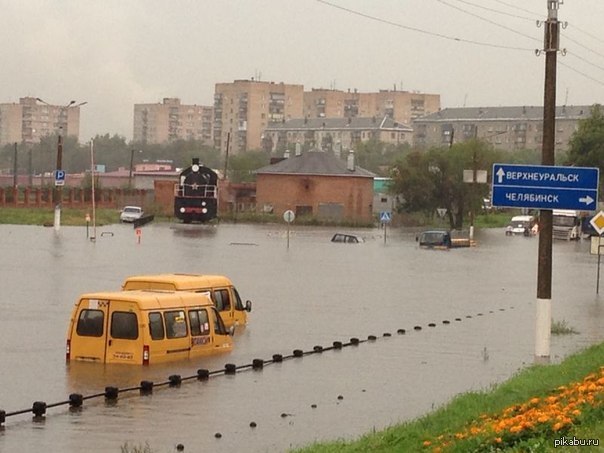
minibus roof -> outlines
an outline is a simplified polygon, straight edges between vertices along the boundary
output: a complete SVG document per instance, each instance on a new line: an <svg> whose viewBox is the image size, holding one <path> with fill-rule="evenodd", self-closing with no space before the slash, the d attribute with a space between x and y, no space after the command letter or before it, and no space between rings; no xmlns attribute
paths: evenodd
<svg viewBox="0 0 604 453"><path fill-rule="evenodd" d="M135 290L133 291L119 291L90 293L82 294L79 299L116 301L131 302L137 304L141 310L175 308L198 306L214 306L208 295L203 293L195 293L183 291L141 290Z"/></svg>
<svg viewBox="0 0 604 453"><path fill-rule="evenodd" d="M140 288L142 284L149 283L149 288L152 288L151 283L159 283L163 288L167 289L183 291L190 290L195 290L219 286L231 286L232 282L226 276L218 275L194 274L168 273L163 274L147 275L130 276L123 283L122 288L125 289L128 282L135 282L140 283L135 287Z"/></svg>

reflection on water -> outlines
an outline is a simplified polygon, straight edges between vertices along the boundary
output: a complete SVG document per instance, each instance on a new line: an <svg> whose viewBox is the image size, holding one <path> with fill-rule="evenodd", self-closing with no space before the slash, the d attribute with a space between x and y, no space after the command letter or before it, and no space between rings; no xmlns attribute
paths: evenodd
<svg viewBox="0 0 604 453"><path fill-rule="evenodd" d="M3 278L0 355L0 410L11 411L30 408L33 401L64 402L70 393L94 394L109 386L130 388L145 380L165 383L170 375L195 376L198 369L222 370L226 363L245 365L258 358L268 360L275 354L290 355L295 348L310 352L316 346L374 335L376 341L288 360L227 376L219 375L204 383L193 379L176 388L161 388L142 398L136 391L121 395L115 404L107 404L103 398L85 401L82 411L72 412L64 407L49 409L45 423L31 424L31 414L9 419L0 435L0 451L34 452L43 444L49 451L80 452L83 445L94 445L94 451L116 452L126 441L151 445L156 451L173 451L176 443L183 443L188 451L282 451L320 439L353 438L367 431L424 414L460 392L488 387L533 362L533 347L538 242L536 238L506 237L503 230L477 231L478 247L445 251L421 250L415 241L415 231L389 230L386 244L381 230L337 231L364 236L363 244L331 244L334 229L292 227L288 250L285 227L278 225L249 226L223 224L216 226L154 224L144 227L140 243L130 225L113 225L104 229L114 236L97 234L96 244L87 240L84 228L63 227L58 236L51 228L0 226L0 268ZM243 298L254 301L248 327L236 330L234 350L229 354L176 363L139 367L64 362L65 335L72 307L80 293L118 289L126 276L162 272L226 273L234 282ZM603 303L595 294L595 258L588 254L588 243L554 243L553 320L564 320L581 334L552 338L552 361L556 361L579 348L602 340Z"/></svg>

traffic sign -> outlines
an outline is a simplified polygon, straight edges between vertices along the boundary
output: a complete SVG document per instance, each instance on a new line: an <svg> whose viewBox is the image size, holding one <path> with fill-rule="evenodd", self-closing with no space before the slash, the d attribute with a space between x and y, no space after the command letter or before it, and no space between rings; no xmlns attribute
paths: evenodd
<svg viewBox="0 0 604 453"><path fill-rule="evenodd" d="M599 169L590 167L574 167L502 164L495 163L493 167L492 180L492 206L543 209L549 209L593 210L597 207L598 195Z"/></svg>
<svg viewBox="0 0 604 453"><path fill-rule="evenodd" d="M603 211L599 211L590 221L590 223L599 235L602 235L604 232L604 213Z"/></svg>
<svg viewBox="0 0 604 453"><path fill-rule="evenodd" d="M380 222L383 223L387 223L391 221L391 212L389 211L382 211L380 214Z"/></svg>
<svg viewBox="0 0 604 453"><path fill-rule="evenodd" d="M286 210L283 215L283 218L288 224L294 221L295 219L295 215L293 211L291 210Z"/></svg>
<svg viewBox="0 0 604 453"><path fill-rule="evenodd" d="M55 178L55 186L63 186L65 182L65 177L66 175L64 170L55 170L54 174Z"/></svg>

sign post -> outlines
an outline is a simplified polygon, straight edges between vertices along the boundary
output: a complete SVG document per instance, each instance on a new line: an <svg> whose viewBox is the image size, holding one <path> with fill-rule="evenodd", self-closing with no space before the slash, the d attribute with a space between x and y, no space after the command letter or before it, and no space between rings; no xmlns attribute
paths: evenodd
<svg viewBox="0 0 604 453"><path fill-rule="evenodd" d="M382 211L380 214L380 221L383 227L384 231L384 244L386 243L386 239L387 233L386 234L387 228L387 224L391 222L392 215L390 211Z"/></svg>
<svg viewBox="0 0 604 453"><path fill-rule="evenodd" d="M528 208L543 210L541 214L536 316L535 327L535 357L549 357L551 334L551 280L552 276L551 255L551 243L552 237L551 224L552 210L557 209L582 210L594 210L597 205L598 195L599 169L588 167L568 167L548 165L516 165L495 163L493 167L492 180L492 205L502 207Z"/></svg>
<svg viewBox="0 0 604 453"><path fill-rule="evenodd" d="M290 226L290 222L291 224L295 219L295 215L293 211L292 210L288 210L284 212L283 217L283 218L287 224L287 249L289 249Z"/></svg>
<svg viewBox="0 0 604 453"><path fill-rule="evenodd" d="M602 236L604 233L604 212L600 210L589 222L598 234L598 238L592 237L591 252L593 254L598 254L597 273L596 294L599 294L600 270L601 257L602 243Z"/></svg>

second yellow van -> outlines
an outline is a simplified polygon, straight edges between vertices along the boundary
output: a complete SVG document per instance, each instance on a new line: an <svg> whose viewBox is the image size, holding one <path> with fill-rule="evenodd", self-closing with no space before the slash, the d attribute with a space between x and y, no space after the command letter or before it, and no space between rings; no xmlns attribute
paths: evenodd
<svg viewBox="0 0 604 453"><path fill-rule="evenodd" d="M142 289L155 289L175 291L208 292L227 327L247 324L247 313L252 311L252 303L248 299L244 305L237 290L229 278L221 275L168 273L164 274L131 276L127 278L122 285L122 290L126 291Z"/></svg>
<svg viewBox="0 0 604 453"><path fill-rule="evenodd" d="M116 291L84 294L78 300L73 309L67 333L66 354L67 361L84 361L88 362L143 365L192 358L232 350L232 339L212 301L204 294L170 291Z"/></svg>

